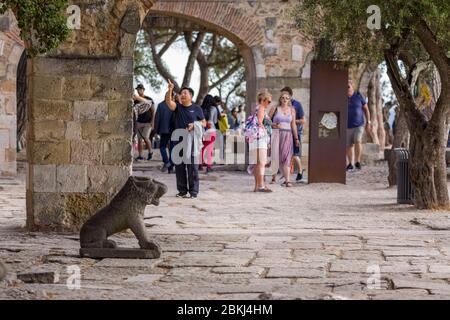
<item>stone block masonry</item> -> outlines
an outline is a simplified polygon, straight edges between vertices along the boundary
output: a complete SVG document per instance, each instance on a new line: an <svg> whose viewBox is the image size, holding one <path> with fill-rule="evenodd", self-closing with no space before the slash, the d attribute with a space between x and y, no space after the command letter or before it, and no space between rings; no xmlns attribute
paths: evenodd
<svg viewBox="0 0 450 320"><path fill-rule="evenodd" d="M29 125L29 160L27 200L28 206L28 227L33 230L76 230L96 211L105 205L120 188L131 173L132 155L131 139L132 135L132 116L130 98L133 88L132 82L133 62L129 59L93 58L72 59L40 57L32 60L31 67L31 86L29 91L31 115Z"/></svg>

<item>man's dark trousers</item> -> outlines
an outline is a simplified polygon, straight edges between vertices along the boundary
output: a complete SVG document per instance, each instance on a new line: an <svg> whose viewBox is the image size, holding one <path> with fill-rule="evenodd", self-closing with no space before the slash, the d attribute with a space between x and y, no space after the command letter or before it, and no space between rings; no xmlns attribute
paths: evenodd
<svg viewBox="0 0 450 320"><path fill-rule="evenodd" d="M172 160L172 152L174 145L174 144L171 140L171 134L161 134L160 146L160 150L163 162L165 165L170 164L171 167L175 166ZM167 147L169 144L169 156L167 153Z"/></svg>
<svg viewBox="0 0 450 320"><path fill-rule="evenodd" d="M191 159L191 164L181 164L175 166L176 173L177 187L178 191L182 194L186 194L189 192L192 196L197 196L199 192L199 165L194 163L194 158Z"/></svg>

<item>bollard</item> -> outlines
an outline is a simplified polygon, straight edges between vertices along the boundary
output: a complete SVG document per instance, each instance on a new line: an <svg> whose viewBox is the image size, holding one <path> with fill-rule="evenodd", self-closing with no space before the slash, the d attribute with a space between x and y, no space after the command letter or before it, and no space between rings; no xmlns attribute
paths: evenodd
<svg viewBox="0 0 450 320"><path fill-rule="evenodd" d="M413 204L413 192L410 179L409 168L409 150L402 148L396 148L395 152L397 159L397 204Z"/></svg>

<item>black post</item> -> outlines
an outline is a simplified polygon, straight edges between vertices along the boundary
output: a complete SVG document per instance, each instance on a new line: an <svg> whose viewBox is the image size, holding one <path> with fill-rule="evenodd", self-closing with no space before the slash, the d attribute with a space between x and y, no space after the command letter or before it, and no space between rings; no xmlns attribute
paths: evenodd
<svg viewBox="0 0 450 320"><path fill-rule="evenodd" d="M404 148L398 148L394 150L396 154L397 160L397 183L397 204L413 204L413 192L410 179L409 166L409 150Z"/></svg>

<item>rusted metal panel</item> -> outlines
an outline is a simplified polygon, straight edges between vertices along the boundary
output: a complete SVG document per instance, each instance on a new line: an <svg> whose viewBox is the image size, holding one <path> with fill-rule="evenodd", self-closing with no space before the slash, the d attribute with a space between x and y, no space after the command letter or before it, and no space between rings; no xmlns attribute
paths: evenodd
<svg viewBox="0 0 450 320"><path fill-rule="evenodd" d="M308 178L309 183L346 183L346 142L347 120L347 107L348 71L340 62L322 61L313 61L311 68L310 129L309 167ZM335 128L332 127L336 124Z"/></svg>

